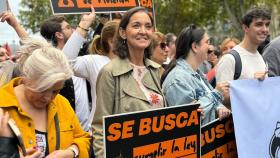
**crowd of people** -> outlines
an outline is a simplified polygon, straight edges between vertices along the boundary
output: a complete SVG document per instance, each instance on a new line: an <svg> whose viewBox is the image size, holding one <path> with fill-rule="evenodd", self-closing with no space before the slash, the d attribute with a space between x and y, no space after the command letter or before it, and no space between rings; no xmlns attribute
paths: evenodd
<svg viewBox="0 0 280 158"><path fill-rule="evenodd" d="M242 18L242 28L245 34L241 41L232 37L224 39L220 45L213 45L206 30L193 24L182 29L178 36L172 33L164 34L156 30L153 18L144 7L136 7L125 12L121 18L103 21L99 33L95 33L94 37L86 49L81 49L84 45L91 24L95 22L95 12L93 8L91 13L83 14L76 28L72 28L63 16L52 16L43 21L40 28L40 33L45 40L33 40L16 19L12 13L8 11L0 14L1 22L7 22L17 33L21 41L21 46L17 52L19 55L17 61L10 61L6 48L0 47L0 157L29 157L33 158L46 157L50 158L55 157L69 158L74 157L95 157L104 158L103 116L194 103L200 103L198 111L202 113L202 124L206 124L217 118L224 119L231 114L230 98L229 93L230 81L240 79L256 79L263 80L268 76L276 76L280 75L279 37L269 43L267 48L262 48L264 58L257 49L268 39L271 13L265 8L256 7L249 10ZM8 120L13 120L21 132L26 153L19 149L17 140L8 125Z"/></svg>

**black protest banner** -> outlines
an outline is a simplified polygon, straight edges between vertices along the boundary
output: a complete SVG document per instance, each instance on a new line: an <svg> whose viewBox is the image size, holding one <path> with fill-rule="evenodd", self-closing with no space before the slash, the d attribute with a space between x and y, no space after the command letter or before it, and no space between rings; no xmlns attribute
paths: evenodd
<svg viewBox="0 0 280 158"><path fill-rule="evenodd" d="M216 120L206 125L201 128L201 152L202 158L237 158L237 150L235 141L234 128L232 116L229 117L221 121L220 120Z"/></svg>
<svg viewBox="0 0 280 158"><path fill-rule="evenodd" d="M96 12L99 13L119 12L123 12L128 10L134 7L139 6L139 4L138 0L50 0L52 8L53 13L56 14L73 14L89 12L91 11L91 6L93 6Z"/></svg>
<svg viewBox="0 0 280 158"><path fill-rule="evenodd" d="M179 157L185 157L196 158L200 157L200 113L196 112L200 104L194 104L190 105L185 105L173 107L158 109L150 111L139 112L109 116L104 117L104 130L105 150L106 158L127 157L133 158L154 157L160 158Z"/></svg>

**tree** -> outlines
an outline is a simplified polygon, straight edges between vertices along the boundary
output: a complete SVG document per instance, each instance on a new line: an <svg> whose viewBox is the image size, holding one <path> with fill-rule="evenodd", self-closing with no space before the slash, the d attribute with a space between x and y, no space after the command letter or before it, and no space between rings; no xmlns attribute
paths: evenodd
<svg viewBox="0 0 280 158"><path fill-rule="evenodd" d="M43 20L52 15L52 13L49 0L22 0L20 4L23 9L19 11L19 18L21 21L22 25L26 28L31 29L32 32L34 33L39 31L41 22L43 22Z"/></svg>
<svg viewBox="0 0 280 158"><path fill-rule="evenodd" d="M157 25L157 29L163 33L172 32L177 34L185 27L193 23L201 27L203 27L207 30L211 37L215 38L215 43L219 43L226 37L236 37L240 39L242 38L241 19L242 15L244 15L245 11L253 6L265 6L272 10L272 18L271 33L273 38L278 34L276 30L279 30L279 23L278 8L280 7L279 0L273 0L269 1L261 0L250 0L246 1L242 0L155 0L155 8Z"/></svg>
<svg viewBox="0 0 280 158"><path fill-rule="evenodd" d="M236 37L242 39L241 18L246 10L253 6L265 6L272 9L272 23L270 32L273 37L277 36L280 30L279 27L279 19L278 8L280 8L280 0L240 0L154 0L155 5L156 25L158 30L164 33L172 32L177 34L185 27L193 23L206 29L211 37L213 37L216 44L221 42L226 37ZM49 0L21 0L21 5L23 8L20 12L19 18L21 21L24 27L29 29L33 32L39 32L41 22L52 14ZM79 16L66 16L67 20L71 24L75 24L74 27L78 22Z"/></svg>
<svg viewBox="0 0 280 158"><path fill-rule="evenodd" d="M29 29L34 33L38 32L40 30L40 26L43 21L49 17L53 15L51 8L50 1L48 0L21 0L21 2L20 4L22 8L23 9L19 10L19 18L22 24L25 28ZM69 22L72 26L77 25L77 24L79 20L79 16L77 15L66 15L65 17L68 23Z"/></svg>

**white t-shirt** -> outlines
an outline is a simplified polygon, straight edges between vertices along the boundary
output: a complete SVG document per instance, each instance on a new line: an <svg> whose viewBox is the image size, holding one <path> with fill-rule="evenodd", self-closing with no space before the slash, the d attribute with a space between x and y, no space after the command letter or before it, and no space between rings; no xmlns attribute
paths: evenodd
<svg viewBox="0 0 280 158"><path fill-rule="evenodd" d="M94 55L87 55L83 56L80 56L76 58L77 59L71 61L71 64L73 68L75 76L83 78L88 80L90 84L91 88L91 92L92 104L90 113L87 118L88 128L91 127L92 117L93 119L96 107L96 83L99 71L108 63L110 62L110 58L106 57L108 56Z"/></svg>
<svg viewBox="0 0 280 158"><path fill-rule="evenodd" d="M88 118L90 117L89 102L87 88L86 81L85 79L73 76L72 77L74 87L75 99L75 112L81 124L81 125L85 131L89 131L90 129L90 127L88 127Z"/></svg>
<svg viewBox="0 0 280 158"><path fill-rule="evenodd" d="M88 121L87 122L83 128L86 129L90 129L92 120L93 119L96 107L96 82L98 74L101 69L105 65L110 62L110 60L107 56L97 55L92 55L78 56L79 51L82 45L85 40L80 34L75 31L74 31L63 48L63 51L69 60L73 68L74 74L75 76L86 79L90 82L91 90L92 103L91 110L88 115L82 112L84 110L86 110L87 106L82 109L81 109L81 113L77 114L79 118L84 118ZM83 89L86 90L86 88Z"/></svg>
<svg viewBox="0 0 280 158"><path fill-rule="evenodd" d="M239 79L253 79L256 72L265 71L266 69L266 65L262 57L259 53L258 51L252 53L248 51L242 47L238 45L233 48L233 49L237 51L239 54L241 59L242 65L242 70ZM235 60L232 54L225 54L220 60L217 65L216 70L216 80L217 82L226 81L230 81L234 79L235 65Z"/></svg>

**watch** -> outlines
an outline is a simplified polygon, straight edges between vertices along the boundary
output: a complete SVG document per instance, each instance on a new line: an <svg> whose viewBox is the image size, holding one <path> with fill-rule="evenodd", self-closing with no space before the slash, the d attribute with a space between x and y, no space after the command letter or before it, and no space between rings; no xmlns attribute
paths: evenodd
<svg viewBox="0 0 280 158"><path fill-rule="evenodd" d="M73 151L74 155L74 158L78 158L79 153L77 149L75 147L71 146L67 149L71 149L69 150Z"/></svg>

